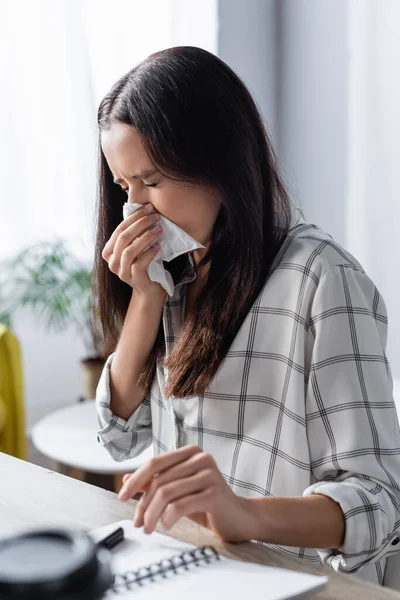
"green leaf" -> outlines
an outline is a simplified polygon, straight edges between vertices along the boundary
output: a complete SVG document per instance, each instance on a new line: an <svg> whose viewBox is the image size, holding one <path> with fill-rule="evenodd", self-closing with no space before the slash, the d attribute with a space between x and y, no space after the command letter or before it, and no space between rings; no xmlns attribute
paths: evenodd
<svg viewBox="0 0 400 600"><path fill-rule="evenodd" d="M4 313L0 313L0 323L4 325L9 328L12 328L12 321L11 314L6 312Z"/></svg>
<svg viewBox="0 0 400 600"><path fill-rule="evenodd" d="M0 318L11 320L11 316L22 308L29 308L48 330L61 331L71 326L80 330L83 336L95 340L90 312L95 303L92 294L92 271L70 251L66 242L62 240L43 241L23 249L10 259L2 262L0 270Z"/></svg>

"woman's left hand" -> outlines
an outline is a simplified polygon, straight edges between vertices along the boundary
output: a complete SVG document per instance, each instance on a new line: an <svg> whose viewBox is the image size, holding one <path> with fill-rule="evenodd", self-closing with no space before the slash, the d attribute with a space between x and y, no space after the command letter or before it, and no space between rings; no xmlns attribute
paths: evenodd
<svg viewBox="0 0 400 600"><path fill-rule="evenodd" d="M167 530L182 516L190 517L210 529L224 541L236 542L251 539L257 534L257 520L251 500L235 495L223 478L212 457L197 446L190 445L153 458L135 472L124 476L124 483L119 494L119 500L126 501L140 491L145 491L137 506L135 523L136 527L144 526L144 533L152 533L161 518L162 529Z"/></svg>

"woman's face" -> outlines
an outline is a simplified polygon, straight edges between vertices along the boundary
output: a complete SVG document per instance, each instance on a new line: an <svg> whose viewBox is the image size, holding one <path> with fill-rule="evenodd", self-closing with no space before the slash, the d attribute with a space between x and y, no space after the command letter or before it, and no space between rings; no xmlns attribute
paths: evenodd
<svg viewBox="0 0 400 600"><path fill-rule="evenodd" d="M146 151L139 135L134 127L120 123L113 123L109 129L101 132L101 146L114 180L118 180L117 184L126 190L127 202L144 204L151 203L158 212L169 219L184 230L195 239L205 246L209 243L213 227L219 211L220 203L216 195L202 187L184 182L178 182L168 179L158 172Z"/></svg>

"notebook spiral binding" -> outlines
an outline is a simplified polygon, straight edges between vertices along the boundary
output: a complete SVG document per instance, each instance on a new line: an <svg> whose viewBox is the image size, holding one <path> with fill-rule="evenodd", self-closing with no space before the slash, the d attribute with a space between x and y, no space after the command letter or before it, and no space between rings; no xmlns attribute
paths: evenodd
<svg viewBox="0 0 400 600"><path fill-rule="evenodd" d="M211 546L203 546L192 550L183 552L168 559L164 559L159 562L155 562L148 566L134 571L129 571L123 574L114 575L113 582L110 590L117 593L130 590L136 586L143 586L150 582L152 583L161 579L165 579L171 574L177 575L183 571L187 571L191 568L200 566L220 559L218 552Z"/></svg>

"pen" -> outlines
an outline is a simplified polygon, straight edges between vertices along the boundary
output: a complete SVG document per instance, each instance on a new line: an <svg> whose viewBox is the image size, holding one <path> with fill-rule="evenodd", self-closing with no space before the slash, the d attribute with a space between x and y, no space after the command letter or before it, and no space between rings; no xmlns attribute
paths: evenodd
<svg viewBox="0 0 400 600"><path fill-rule="evenodd" d="M123 541L124 537L124 528L120 527L114 531L103 539L97 542L97 546L105 548L110 550Z"/></svg>

